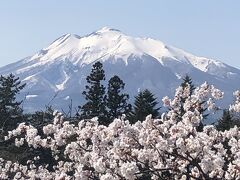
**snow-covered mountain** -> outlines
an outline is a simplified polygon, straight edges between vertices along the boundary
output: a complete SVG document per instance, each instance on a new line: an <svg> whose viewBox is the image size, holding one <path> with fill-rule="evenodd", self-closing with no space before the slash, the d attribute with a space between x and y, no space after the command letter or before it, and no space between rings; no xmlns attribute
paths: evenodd
<svg viewBox="0 0 240 180"><path fill-rule="evenodd" d="M85 78L90 72L92 65L97 61L103 62L107 80L111 78L115 74L120 76L126 84L125 88L132 98L137 94L139 90L147 88L153 91L160 99L165 95L172 95L175 89L181 81L181 77L189 73L196 85L206 81L225 91L227 98L223 101L229 103L232 98L232 92L240 87L240 70L218 61L202 57L198 57L179 49L164 44L163 42L149 38L136 38L127 35L118 30L105 27L86 36L80 36L71 34L67 34L57 39L47 47L32 56L28 57L17 62L0 68L0 74L6 74L13 73L20 77L27 85L23 91L20 98L26 97L24 106L26 111L30 111L43 108L45 105L50 104L57 108L66 108L72 101L74 106L80 105L85 101L82 95L86 82Z"/></svg>

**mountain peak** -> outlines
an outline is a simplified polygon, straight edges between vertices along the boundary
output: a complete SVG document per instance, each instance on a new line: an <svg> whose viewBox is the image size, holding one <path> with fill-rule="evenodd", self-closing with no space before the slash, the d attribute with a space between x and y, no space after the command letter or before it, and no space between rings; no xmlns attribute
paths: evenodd
<svg viewBox="0 0 240 180"><path fill-rule="evenodd" d="M58 42L63 42L70 39L80 39L81 37L75 34L67 33L69 34L65 34L60 37L53 42L53 43Z"/></svg>
<svg viewBox="0 0 240 180"><path fill-rule="evenodd" d="M79 65L92 63L98 59L104 61L114 58L122 60L128 65L128 58L132 56L138 57L140 58L145 55L153 57L163 65L165 66L169 66L174 69L176 67L172 64L181 63L191 65L198 69L202 71L211 73L215 74L216 69L221 68L226 66L221 62L217 63L213 63L213 61L206 58L198 57L179 49L169 46L158 40L155 40L151 38L142 38L129 36L123 33L119 30L108 27L104 27L86 36L80 36L73 34L66 34L62 36L57 39L46 48L43 49L33 56L32 55L31 60L38 60L42 62L54 62L55 60L59 61L67 59L73 63ZM213 64L210 67L209 64Z"/></svg>
<svg viewBox="0 0 240 180"><path fill-rule="evenodd" d="M120 30L112 28L106 26L102 28L97 31L99 33L112 32L122 32Z"/></svg>
<svg viewBox="0 0 240 180"><path fill-rule="evenodd" d="M196 84L207 79L227 92L229 98L232 90L237 88L240 83L240 70L236 69L218 61L195 56L182 50L167 45L160 41L149 38L133 37L125 34L118 30L108 27L104 27L99 30L87 35L80 37L74 34L66 34L58 38L46 48L42 49L35 55L5 67L0 68L0 74L6 74L13 73L19 76L27 85L25 91L30 96L27 96L27 109L44 107L57 91L58 96L54 99L56 107L62 108L66 104L68 99L73 99L76 107L82 102L80 90L84 88L86 84L85 77L90 71L92 64L97 61L101 61L104 65L107 78L117 74L126 84L126 90L132 98L135 96L138 89L149 89L159 97L166 95L170 95L171 89L180 83L180 78L187 73L195 80ZM164 93L169 91L169 94Z"/></svg>

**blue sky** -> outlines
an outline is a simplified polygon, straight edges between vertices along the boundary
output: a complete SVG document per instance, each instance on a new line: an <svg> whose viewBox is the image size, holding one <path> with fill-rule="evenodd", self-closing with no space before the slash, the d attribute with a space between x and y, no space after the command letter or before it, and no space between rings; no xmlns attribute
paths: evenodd
<svg viewBox="0 0 240 180"><path fill-rule="evenodd" d="M106 26L118 29L125 33L133 36L150 37L160 40L170 45L183 49L196 55L217 59L240 68L240 60L239 56L240 48L240 1L235 0L203 0L199 1L189 0L123 0L119 1L109 0L89 0L85 1L75 0L62 1L58 0L43 0L39 1L29 0L9 0L5 1L0 1L0 66L16 61L33 54L50 43L61 35L68 33L74 33L82 36Z"/></svg>

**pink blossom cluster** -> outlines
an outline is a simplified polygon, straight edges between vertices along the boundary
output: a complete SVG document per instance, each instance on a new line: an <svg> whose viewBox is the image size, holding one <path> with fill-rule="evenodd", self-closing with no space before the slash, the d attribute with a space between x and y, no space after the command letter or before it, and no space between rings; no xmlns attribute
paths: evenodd
<svg viewBox="0 0 240 180"><path fill-rule="evenodd" d="M238 90L234 92L233 95L235 96L235 100L234 104L230 105L230 110L237 112L240 112L240 90Z"/></svg>
<svg viewBox="0 0 240 180"><path fill-rule="evenodd" d="M99 125L96 117L90 120L82 120L76 126L65 120L61 113L55 112L54 122L43 127L44 136L40 136L37 129L32 126L22 123L14 130L9 132L5 140L14 139L16 146L20 146L26 143L31 147L35 148L40 147L47 148L51 150L58 164L54 167L54 171L47 170L47 166L34 165L34 160L30 160L27 166L0 159L0 179L6 179L10 178L21 179L73 179L85 180L89 179L112 180L126 179L131 180L147 177L155 179L240 179L240 133L239 128L235 127L228 131L220 132L212 125L205 125L202 131L197 131L197 127L202 120L203 116L201 109L206 107L210 110L216 110L215 101L223 97L223 93L219 90L212 86L205 83L197 88L190 95L190 88L178 88L173 99L166 97L163 98L164 105L170 110L163 114L161 119L153 119L151 115L147 116L145 121L131 124L123 117L115 120L108 126ZM180 104L183 97L185 99L184 104ZM181 122L178 118L181 111ZM60 159L61 155L65 157L65 160ZM231 108L237 112L238 108ZM183 110L179 107L183 106Z"/></svg>

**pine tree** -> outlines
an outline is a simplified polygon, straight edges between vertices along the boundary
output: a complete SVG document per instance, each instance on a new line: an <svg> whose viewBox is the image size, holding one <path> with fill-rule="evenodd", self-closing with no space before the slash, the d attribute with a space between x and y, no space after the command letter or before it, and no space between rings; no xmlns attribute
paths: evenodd
<svg viewBox="0 0 240 180"><path fill-rule="evenodd" d="M229 129L234 127L236 124L236 126L240 126L240 121L234 118L234 115L227 109L223 111L223 115L222 118L220 118L216 126L217 129L221 131L229 130Z"/></svg>
<svg viewBox="0 0 240 180"><path fill-rule="evenodd" d="M16 100L16 96L25 86L25 84L22 84L18 77L16 77L12 74L11 74L7 76L0 76L0 128L3 133L9 130L15 129L17 125L22 119L22 115L23 111L21 107L20 106L22 103L22 101L18 101Z"/></svg>
<svg viewBox="0 0 240 180"><path fill-rule="evenodd" d="M189 96L191 96L192 95L195 88L195 86L193 84L192 80L189 75L186 75L183 79L182 77L182 82L180 86L183 88L183 92L187 87L188 89L188 85L190 87L190 91ZM186 103L186 99L185 97L181 97L181 102L180 111L179 118L178 118L180 122L181 120L183 115L186 113L183 106L184 106L185 101Z"/></svg>
<svg viewBox="0 0 240 180"><path fill-rule="evenodd" d="M102 63L98 62L96 62L93 66L90 75L86 78L88 85L85 86L86 90L82 92L87 102L81 107L80 106L81 112L80 118L83 119L89 119L94 117L98 117L99 119L100 124L107 124L105 117L106 113L106 110L104 102L105 100L105 88L101 83L104 79L105 81L105 76Z"/></svg>
<svg viewBox="0 0 240 180"><path fill-rule="evenodd" d="M190 76L189 75L185 75L187 76L183 77L182 81L183 81L181 84L182 87L185 88L189 85L190 87L190 95L192 95L195 89L195 87Z"/></svg>
<svg viewBox="0 0 240 180"><path fill-rule="evenodd" d="M188 75L186 75L182 80L184 81L181 83L182 89L183 87L183 90L189 86L190 90L189 95L190 96L192 95L195 89L195 87L190 76ZM180 122L182 120L182 116L186 113L183 107L184 104L186 100L186 98L181 97L181 102L179 118L178 118ZM203 114L203 119L206 119L209 114L204 114L204 112L208 109L206 108L202 108L202 107L205 102L206 101L204 101L199 104L199 109L198 109L201 114ZM204 126L202 122L201 121L197 128L198 131L202 131Z"/></svg>
<svg viewBox="0 0 240 180"><path fill-rule="evenodd" d="M129 95L124 93L121 93L122 90L124 90L125 85L123 81L117 76L113 76L109 81L108 84L108 88L106 101L106 105L108 109L108 117L110 121L113 121L115 117L116 118L117 118L123 114L129 115L128 114L131 110L131 104L128 104L127 102L129 98Z"/></svg>
<svg viewBox="0 0 240 180"><path fill-rule="evenodd" d="M133 123L139 120L140 121L141 121L145 120L146 116L150 115L151 114L153 118L155 118L159 116L159 112L160 108L158 107L156 107L158 103L156 100L158 99L147 89L146 90L139 92L139 93L135 98L135 100L133 110L130 115L129 118L131 122L132 123Z"/></svg>
<svg viewBox="0 0 240 180"><path fill-rule="evenodd" d="M195 89L195 85L194 85L190 76L188 75L187 75L182 79L183 81L181 84L181 85L183 88L183 89L187 87L189 84L190 88L190 95L189 93L190 97L193 93ZM206 108L201 108L199 110L201 114L202 112L203 116L203 119L206 119L209 114L205 114L203 113L208 109ZM199 106L201 106L206 102L204 101L200 103ZM182 100L185 102L185 99Z"/></svg>

